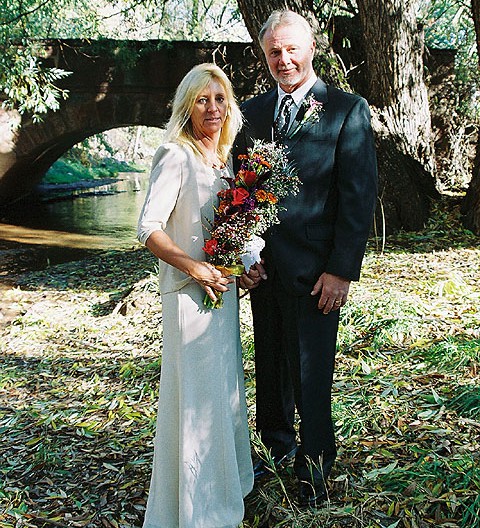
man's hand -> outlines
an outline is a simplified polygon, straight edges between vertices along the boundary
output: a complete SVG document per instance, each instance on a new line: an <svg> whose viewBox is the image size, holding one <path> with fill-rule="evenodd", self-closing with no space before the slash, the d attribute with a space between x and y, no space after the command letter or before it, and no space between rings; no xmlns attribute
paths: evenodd
<svg viewBox="0 0 480 528"><path fill-rule="evenodd" d="M267 275L265 269L263 265L264 263L263 258L260 263L255 263L255 265L250 268L247 273L243 273L239 278L239 286L244 289L253 289L257 287L261 281L267 279Z"/></svg>
<svg viewBox="0 0 480 528"><path fill-rule="evenodd" d="M350 285L350 281L338 276L327 273L323 273L316 282L311 293L312 296L320 294L320 297L318 303L318 309L323 310L324 314L337 310L342 306L346 304Z"/></svg>

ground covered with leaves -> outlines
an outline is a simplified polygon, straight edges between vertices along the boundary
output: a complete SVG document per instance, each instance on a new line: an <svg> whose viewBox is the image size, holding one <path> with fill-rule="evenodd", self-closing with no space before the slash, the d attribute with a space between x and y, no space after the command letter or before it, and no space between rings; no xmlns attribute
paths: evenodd
<svg viewBox="0 0 480 528"><path fill-rule="evenodd" d="M361 282L352 286L350 301L342 313L334 391L334 411L339 451L327 502L319 510L299 510L295 505L295 482L291 468L285 468L259 484L246 500L245 528L268 527L426 528L431 526L480 528L480 259L479 239L462 230L454 215L438 211L424 232L397 236L370 242ZM106 253L20 275L15 288L0 292L15 317L0 330L0 527L140 527L143 519L151 467L161 353L162 308L156 289L155 262L145 249ZM248 405L253 432L255 388L252 335L247 297L242 300L242 324ZM257 453L268 458L252 433L252 442Z"/></svg>

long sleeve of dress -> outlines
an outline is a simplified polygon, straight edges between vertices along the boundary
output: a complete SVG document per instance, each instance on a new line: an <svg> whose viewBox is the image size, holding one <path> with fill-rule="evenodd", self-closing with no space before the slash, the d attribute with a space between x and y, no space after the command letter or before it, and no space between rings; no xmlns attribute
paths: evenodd
<svg viewBox="0 0 480 528"><path fill-rule="evenodd" d="M146 198L140 217L138 224L137 235L140 242L144 245L152 233L157 230L165 231L168 220L177 202L183 179L182 175L186 158L184 151L169 144L160 147L157 151L152 162L152 168L149 187Z"/></svg>
<svg viewBox="0 0 480 528"><path fill-rule="evenodd" d="M151 234L158 230L164 231L179 248L192 258L198 260L206 260L203 248L205 236L203 229L202 207L206 204L213 215L211 186L214 179L213 170L200 162L193 152L186 147L173 143L167 143L160 147L154 157L148 191L138 224L137 235L140 242L145 244ZM165 293L179 290L194 279L159 259L160 292Z"/></svg>

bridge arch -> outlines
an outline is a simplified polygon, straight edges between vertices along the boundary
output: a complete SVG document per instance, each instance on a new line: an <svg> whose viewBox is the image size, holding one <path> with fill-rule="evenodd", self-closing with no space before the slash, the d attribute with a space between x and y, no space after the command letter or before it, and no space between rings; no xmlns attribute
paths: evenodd
<svg viewBox="0 0 480 528"><path fill-rule="evenodd" d="M53 163L74 145L88 137L113 128L142 125L152 127L163 127L169 116L169 105L175 89L183 76L193 66L201 62L215 62L226 70L234 85L237 97L241 99L253 93L256 84L258 68L250 46L243 43L218 43L146 41L116 41L112 40L90 43L74 40L65 40L47 43L48 60L53 66L74 72L59 84L70 92L68 99L62 102L59 111L47 113L43 121L37 124L27 117L20 118L14 111L0 110L0 204L6 204L30 192Z"/></svg>

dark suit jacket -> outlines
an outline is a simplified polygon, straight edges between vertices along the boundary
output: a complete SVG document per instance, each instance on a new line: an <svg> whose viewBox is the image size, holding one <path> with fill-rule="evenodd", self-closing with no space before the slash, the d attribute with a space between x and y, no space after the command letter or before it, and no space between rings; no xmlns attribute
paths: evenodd
<svg viewBox="0 0 480 528"><path fill-rule="evenodd" d="M280 213L281 224L272 227L265 236L266 242L265 253L267 272L272 263L280 274L287 290L295 294L308 294L323 271L351 280L358 280L367 240L371 227L377 192L377 172L375 150L368 105L364 99L327 85L319 78L310 93L323 104L319 122L307 121L292 137L285 140L288 156L297 168L302 183L299 194L286 199L283 203L287 210ZM277 93L276 89L248 100L242 106L246 124L236 140L234 151L234 160L251 145L253 139L272 140L272 126ZM300 109L296 119L300 121L304 114ZM291 130L297 126L293 123Z"/></svg>

